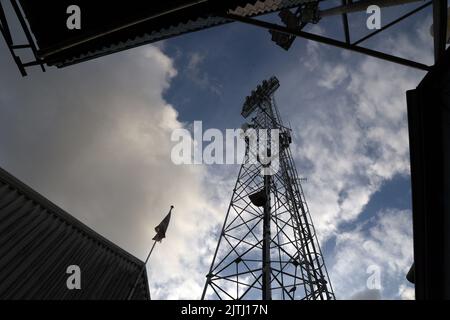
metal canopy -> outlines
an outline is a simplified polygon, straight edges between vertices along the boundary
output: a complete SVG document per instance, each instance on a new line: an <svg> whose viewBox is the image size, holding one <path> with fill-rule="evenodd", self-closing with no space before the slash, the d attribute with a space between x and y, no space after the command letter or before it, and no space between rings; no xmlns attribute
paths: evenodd
<svg viewBox="0 0 450 320"><path fill-rule="evenodd" d="M195 0L136 1L132 4L102 0L91 1L87 0L60 0L56 2L51 0L10 0L14 6L16 15L23 21L22 26L25 32L33 35L35 39L29 38L30 44L34 46L33 52L37 62L53 66L63 67L117 52L190 32L196 31L226 23L232 21L223 18L219 15L229 11L247 17L259 15L297 6L310 0L231 0L227 1ZM69 16L66 12L68 5L79 5L81 12L81 30L69 30L66 26L66 20ZM9 32L6 32L8 24L5 17L2 21L2 32L10 49L15 49ZM18 59L14 59L24 75L25 65Z"/></svg>
<svg viewBox="0 0 450 320"><path fill-rule="evenodd" d="M29 43L15 43L8 26L8 21L0 4L0 30L22 75L26 75L26 68L39 64L44 71L44 64L51 66L64 67L153 42L235 21L268 29L272 34L272 38L284 41L283 48L288 49L296 36L349 50L410 67L428 71L431 67L422 63L364 47L360 44L429 6L433 4L434 44L436 61L443 54L446 44L447 0L431 0L427 2L418 0L365 0L355 1L343 0L339 6L323 10L319 9L325 1L301 0L234 0L226 1L200 0L173 0L144 2L140 1L132 5L102 0L61 0L56 2L49 0L10 0ZM417 8L364 37L352 42L349 26L349 13L363 10L370 4L376 4L383 7L399 5L412 2L420 2ZM345 39L339 40L302 31L307 24L316 23L333 15L341 15L343 31ZM70 30L66 29L67 7L76 4L82 9L82 30ZM283 24L270 23L253 17L280 11L284 15ZM22 62L16 51L29 48L36 59L29 62ZM287 23L288 18L295 18L294 14L303 16L298 26L292 25L292 19ZM287 9L293 10L288 13Z"/></svg>

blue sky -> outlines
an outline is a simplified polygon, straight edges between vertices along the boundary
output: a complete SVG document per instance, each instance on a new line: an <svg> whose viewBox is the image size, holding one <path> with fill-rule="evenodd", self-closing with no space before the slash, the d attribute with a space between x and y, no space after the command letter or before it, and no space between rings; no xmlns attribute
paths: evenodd
<svg viewBox="0 0 450 320"><path fill-rule="evenodd" d="M273 44L267 31L235 23L167 40L163 42L59 70L52 68L45 74L35 71L27 78L20 77L4 45L0 43L0 155L0 165L99 232L142 259L146 255L155 227L172 203L176 206L167 239L156 249L148 270L153 298L199 298L238 170L238 166L175 166L170 162L171 132L178 128L190 128L194 120L202 120L204 128L239 128L243 122L240 112L243 100L257 84L273 75L277 76L281 84L276 97L281 116L294 130L293 153L300 176L307 177L304 189L320 240L337 298L379 298L390 299L413 298L413 291L404 278L412 261L411 201L405 91L414 88L424 76L423 72L300 39L287 52ZM374 48L432 64L432 39L428 34L431 18L430 8L366 43ZM336 30L340 19L329 18L312 27L310 31L340 38ZM380 268L382 289L377 291L367 289L367 267L376 265ZM367 32L363 15L351 15L354 38ZM382 23L415 6L382 10Z"/></svg>

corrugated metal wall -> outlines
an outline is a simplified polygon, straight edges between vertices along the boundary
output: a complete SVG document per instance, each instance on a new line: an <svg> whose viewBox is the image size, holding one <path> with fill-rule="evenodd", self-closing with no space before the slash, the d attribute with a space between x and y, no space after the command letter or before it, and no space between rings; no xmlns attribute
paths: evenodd
<svg viewBox="0 0 450 320"><path fill-rule="evenodd" d="M142 262L104 238L22 183L0 168L0 299L126 299L139 273L143 266ZM65 272L70 265L78 265L81 270L81 290L69 290L66 283L70 275ZM141 278L133 299L150 299L146 271Z"/></svg>

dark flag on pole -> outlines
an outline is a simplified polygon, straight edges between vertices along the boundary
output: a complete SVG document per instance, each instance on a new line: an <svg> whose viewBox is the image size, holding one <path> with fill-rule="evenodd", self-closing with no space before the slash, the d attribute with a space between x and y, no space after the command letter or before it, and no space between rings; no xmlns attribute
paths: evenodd
<svg viewBox="0 0 450 320"><path fill-rule="evenodd" d="M175 206L171 206L169 213L167 215L157 227L155 227L156 234L152 240L154 240L160 242L161 242L164 237L165 239L165 234L167 230L170 221L171 213L171 212L174 207Z"/></svg>
<svg viewBox="0 0 450 320"><path fill-rule="evenodd" d="M138 277L137 277L133 287L132 288L129 295L128 296L128 300L131 300L135 291L136 287L138 283L141 278L141 276L145 269L148 261L155 247L157 241L161 242L164 237L165 239L165 234L167 230L170 220L171 212L174 207L175 206L171 206L170 209L169 213L167 215L163 220L155 229L157 233L152 240L154 240L155 241L146 259L143 267L140 272Z"/></svg>

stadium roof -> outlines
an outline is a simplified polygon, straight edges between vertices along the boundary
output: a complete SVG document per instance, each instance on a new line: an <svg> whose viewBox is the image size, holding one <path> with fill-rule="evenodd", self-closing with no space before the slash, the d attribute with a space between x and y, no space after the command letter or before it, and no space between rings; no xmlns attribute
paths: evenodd
<svg viewBox="0 0 450 320"><path fill-rule="evenodd" d="M127 299L144 263L98 234L51 202L0 168L0 299L111 299L118 300ZM68 290L66 283L69 276L66 272L69 265L78 265L81 270L81 290ZM144 271L132 299L141 300L150 300L146 271Z"/></svg>
<svg viewBox="0 0 450 320"><path fill-rule="evenodd" d="M330 8L326 5L321 9L322 0L178 0L113 2L105 0L57 0L11 0L12 10L4 10L0 1L0 31L14 60L23 76L27 76L27 67L39 66L45 72L45 65L63 67L161 40L235 21L264 29L271 32L271 40L287 51L296 38L302 38L348 50L417 69L429 71L430 65L359 45L363 42L433 4L433 27L435 62L445 50L447 23L447 8L442 1L429 1L398 17L379 30L374 31L355 41L351 41L349 13L361 11L365 12L370 0L362 0L349 2ZM342 24L345 41L303 30L306 25L318 23L323 17L342 15ZM14 39L19 35L11 32L8 21L12 11L19 22L26 39ZM383 7L395 6L424 1L418 0L377 0L377 4ZM280 11L281 24L254 17ZM76 14L81 22L74 28L69 28L68 23ZM24 56L24 49L32 49L32 60Z"/></svg>
<svg viewBox="0 0 450 320"><path fill-rule="evenodd" d="M248 17L259 15L297 6L311 0L230 0L226 1L196 0L134 1L132 5L128 2L97 0L61 0L57 1L45 0L20 0L23 13L36 40L37 50L37 56L47 64L62 67L98 57L182 34L207 28L230 22L232 21L221 17L224 13L230 13ZM66 26L66 21L69 16L66 12L68 5L79 5L81 12L81 22L82 26L80 30L69 30Z"/></svg>

